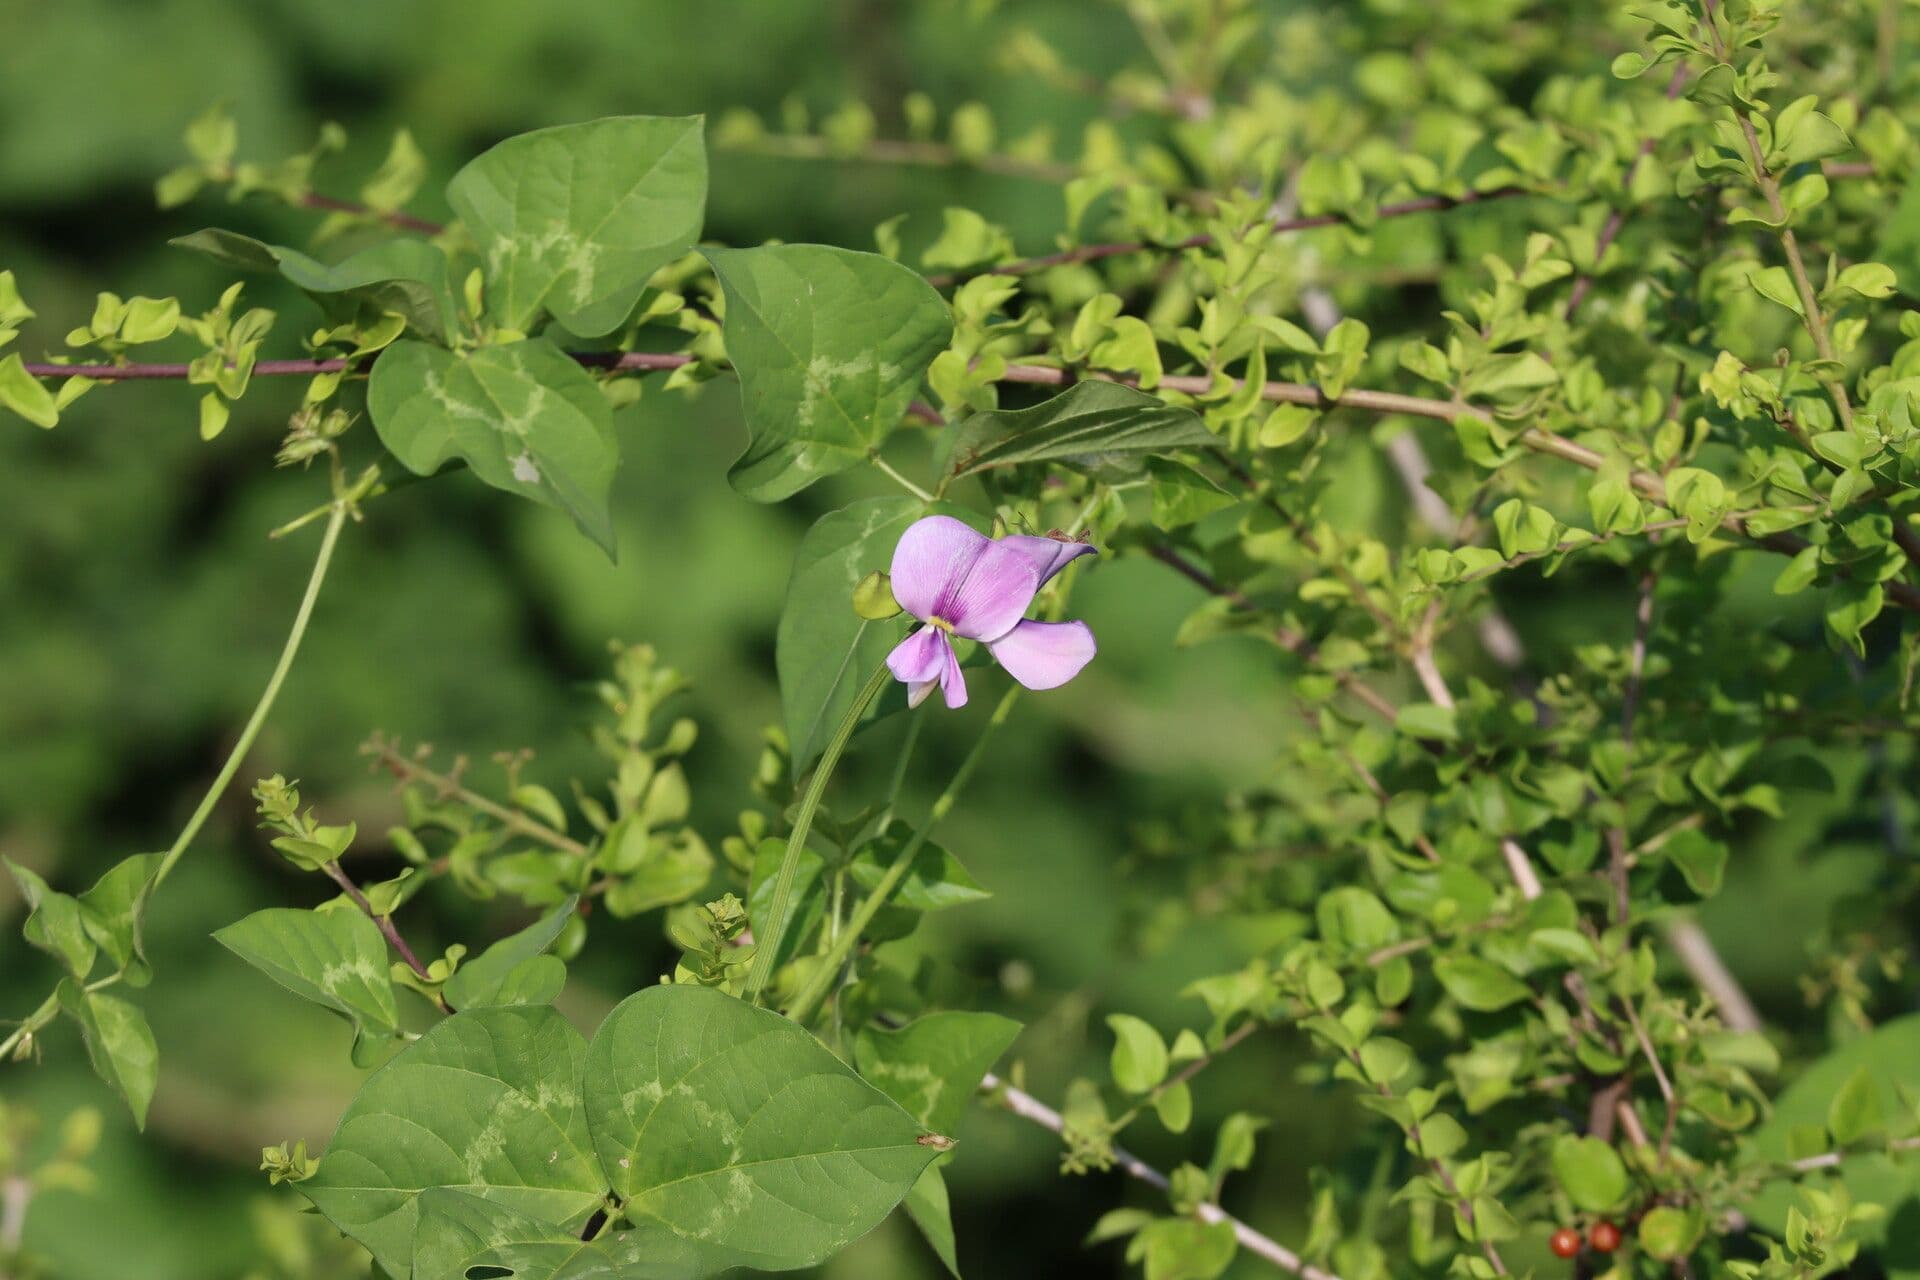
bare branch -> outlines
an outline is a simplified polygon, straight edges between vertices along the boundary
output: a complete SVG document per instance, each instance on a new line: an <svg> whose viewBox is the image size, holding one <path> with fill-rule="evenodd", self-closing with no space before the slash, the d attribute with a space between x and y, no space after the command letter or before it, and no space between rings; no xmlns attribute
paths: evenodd
<svg viewBox="0 0 1920 1280"><path fill-rule="evenodd" d="M1242 1248L1305 1280L1341 1280L1337 1275L1306 1262L1300 1256L1210 1202L1196 1209L1197 1216L1206 1223L1230 1223ZM997 1098L1014 1115L1045 1128L1058 1135L1064 1133L1064 1121L1059 1113L1023 1090L990 1073L982 1079L981 1090ZM1123 1148L1116 1146L1112 1148L1115 1163L1123 1172L1163 1192L1171 1189L1167 1177Z"/></svg>
<svg viewBox="0 0 1920 1280"><path fill-rule="evenodd" d="M1728 1028L1744 1032L1757 1032L1764 1026L1757 1010L1738 981L1727 967L1703 929L1695 919L1681 917L1668 920L1663 927L1666 940L1700 989L1713 1000Z"/></svg>

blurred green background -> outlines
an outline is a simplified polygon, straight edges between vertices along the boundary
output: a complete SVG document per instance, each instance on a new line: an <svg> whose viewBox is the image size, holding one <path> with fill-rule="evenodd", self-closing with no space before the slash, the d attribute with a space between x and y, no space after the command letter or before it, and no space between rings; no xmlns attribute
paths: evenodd
<svg viewBox="0 0 1920 1280"><path fill-rule="evenodd" d="M996 70L995 51L1014 15L1099 73L1139 56L1118 7L1081 0L1026 0L998 8L936 0L743 0L708 6L672 0L0 0L0 256L41 316L20 343L31 359L91 313L94 290L181 296L190 311L214 303L219 275L164 241L214 222L282 243L302 243L318 220L262 201L155 211L150 184L181 159L180 130L215 99L231 100L247 158L271 159L306 147L324 119L345 124L352 144L316 175L318 190L349 195L404 124L435 164L415 212L443 218L443 180L486 144L530 128L618 113L678 114L866 100L895 137L902 95L991 102L1005 136L1044 122L1076 138L1090 105ZM823 484L776 509L738 499L723 476L744 438L731 380L682 394L650 389L620 420L619 563L610 564L563 520L456 475L376 503L345 539L301 660L243 776L297 775L326 818L382 831L398 803L354 749L374 729L476 755L532 746L532 775L558 788L592 766L579 733L610 638L650 641L696 685L684 709L704 726L689 765L699 825L716 843L745 804L762 726L778 717L772 635L797 540L816 516L868 491L852 480ZM265 531L324 499L324 477L270 467L299 385L257 386L215 446L196 440L193 391L174 383L96 389L51 434L0 421L0 851L72 890L127 853L165 846L212 775L273 662L307 571L317 530L270 543ZM1098 565L1074 601L1102 638L1102 659L1072 687L1022 702L944 837L996 897L931 922L924 943L959 967L973 1000L1029 1023L1018 1049L1034 1092L1051 1099L1106 1052L1103 1013L1125 1007L1170 1028L1202 1021L1180 985L1239 961L1233 936L1201 928L1162 937L1122 874L1131 824L1266 778L1291 716L1262 649L1238 642L1176 652L1170 639L1198 593L1137 559ZM289 996L208 941L209 932L260 906L313 903L322 893L271 855L237 787L157 903L148 927L159 976L140 996L162 1047L160 1086L143 1140L64 1026L47 1037L41 1065L0 1068L0 1096L54 1124L76 1105L99 1105L108 1119L96 1194L48 1193L33 1205L26 1241L74 1280L354 1275L292 1216L297 1199L253 1172L261 1146L301 1137L319 1148L356 1084L345 1025ZM716 153L707 236L738 245L774 237L868 248L880 220L965 203L1010 226L1024 249L1049 249L1062 207L1056 187L975 172L772 159ZM1122 1274L1117 1246L1079 1247L1100 1212L1142 1195L1117 1174L1061 1179L1050 1135L980 1109L949 1172L962 1258L973 1276ZM1298 1241L1310 1164L1334 1161L1364 1114L1338 1091L1298 1081L1296 1052L1275 1033L1214 1069L1187 1137L1139 1134L1141 1152L1162 1167L1205 1157L1217 1119L1239 1106L1277 1117L1228 1206L1284 1241ZM1719 911L1746 927L1716 932L1770 1014L1795 1014L1796 915L1850 877L1841 859L1809 881L1795 857L1810 831L1750 842ZM583 1026L671 962L654 917L598 924L562 1004ZM485 913L439 886L408 906L402 922L422 951L493 937L521 920ZM24 1014L53 981L50 963L18 941L21 902L0 882L0 1016ZM899 1219L825 1269L831 1277L934 1276L934 1262ZM923 804L963 752L995 698L977 695L970 709L930 725L915 774ZM282 313L270 354L288 354L317 317L303 299L255 279L247 296ZM1356 515L1397 496L1358 432L1350 501ZM874 785L889 744L876 734L846 785ZM360 870L373 879L397 865L376 854Z"/></svg>

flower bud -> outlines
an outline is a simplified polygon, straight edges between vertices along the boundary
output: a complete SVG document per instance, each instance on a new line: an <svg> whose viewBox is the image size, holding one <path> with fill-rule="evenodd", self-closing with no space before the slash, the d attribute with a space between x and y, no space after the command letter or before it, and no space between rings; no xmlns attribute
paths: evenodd
<svg viewBox="0 0 1920 1280"><path fill-rule="evenodd" d="M862 618L873 621L883 621L898 615L902 611L891 590L889 574L876 570L865 577L856 587L853 594L853 610Z"/></svg>

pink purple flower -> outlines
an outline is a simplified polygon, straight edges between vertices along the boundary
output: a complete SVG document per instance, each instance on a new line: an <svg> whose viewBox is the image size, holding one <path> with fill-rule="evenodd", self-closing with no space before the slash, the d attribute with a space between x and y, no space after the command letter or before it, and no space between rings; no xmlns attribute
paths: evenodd
<svg viewBox="0 0 1920 1280"><path fill-rule="evenodd" d="M904 531L891 564L892 594L904 610L925 624L897 645L886 660L893 675L908 685L910 705L918 705L938 685L949 708L962 707L968 698L965 681L951 642L954 636L979 641L1016 680L1029 689L1052 689L1074 678L1096 653L1095 639L1085 622L1043 623L1022 618L1040 587L1076 557L1096 550L1089 542L1019 534L991 540L955 518L939 515L922 518Z"/></svg>

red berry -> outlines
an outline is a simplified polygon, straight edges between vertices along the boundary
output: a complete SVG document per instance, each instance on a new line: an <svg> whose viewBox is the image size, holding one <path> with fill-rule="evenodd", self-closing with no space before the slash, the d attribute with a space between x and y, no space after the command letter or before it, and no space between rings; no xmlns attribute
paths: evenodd
<svg viewBox="0 0 1920 1280"><path fill-rule="evenodd" d="M1563 1227L1554 1232L1550 1240L1550 1246L1554 1254L1563 1259L1572 1258L1579 1252L1581 1244L1580 1236L1573 1228Z"/></svg>
<svg viewBox="0 0 1920 1280"><path fill-rule="evenodd" d="M1603 1220L1594 1225L1590 1230L1588 1242L1595 1251L1604 1254L1613 1253L1621 1244L1621 1234L1618 1228L1610 1222Z"/></svg>

